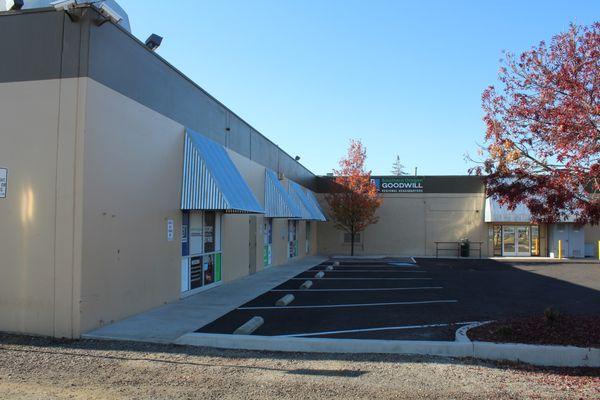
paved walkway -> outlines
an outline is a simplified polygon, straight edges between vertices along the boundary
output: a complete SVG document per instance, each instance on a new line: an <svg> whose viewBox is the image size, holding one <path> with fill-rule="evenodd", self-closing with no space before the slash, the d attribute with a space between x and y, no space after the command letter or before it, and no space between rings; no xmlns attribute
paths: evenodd
<svg viewBox="0 0 600 400"><path fill-rule="evenodd" d="M162 343L172 343L183 334L194 331L224 315L261 294L288 280L292 277L324 261L325 257L308 257L299 261L284 265L270 268L249 276L244 277L203 292L134 316L121 321L89 332L83 335L84 338L129 340Z"/></svg>

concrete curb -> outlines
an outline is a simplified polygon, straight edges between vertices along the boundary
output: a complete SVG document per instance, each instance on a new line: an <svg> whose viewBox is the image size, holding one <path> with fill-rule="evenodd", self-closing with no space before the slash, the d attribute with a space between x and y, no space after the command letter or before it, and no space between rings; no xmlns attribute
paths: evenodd
<svg viewBox="0 0 600 400"><path fill-rule="evenodd" d="M467 331L471 329L488 323L492 321L483 321L481 322L475 322L470 324L464 325L456 330L455 335L455 341L460 342L472 343L471 342L467 335Z"/></svg>
<svg viewBox="0 0 600 400"><path fill-rule="evenodd" d="M235 336L224 334L189 333L182 336L175 341L176 344L233 349L297 352L340 353L372 353L395 354L417 354L462 357L468 357L472 355L472 345L468 343L463 343L435 341L412 341L357 339L338 339L304 338L250 335L244 336L239 335Z"/></svg>
<svg viewBox="0 0 600 400"><path fill-rule="evenodd" d="M600 367L600 348L583 348L571 346L538 345L524 344L502 343L483 342L473 341L473 357L482 359L518 361L540 366L575 367Z"/></svg>
<svg viewBox="0 0 600 400"><path fill-rule="evenodd" d="M411 341L399 340L302 338L288 337L265 336L188 333L177 339L175 344L232 349L297 352L340 353L410 354L457 357L471 357L489 360L503 360L523 362L540 366L575 367L600 367L600 348L582 348L570 346L558 346L515 344L500 344L488 342Z"/></svg>

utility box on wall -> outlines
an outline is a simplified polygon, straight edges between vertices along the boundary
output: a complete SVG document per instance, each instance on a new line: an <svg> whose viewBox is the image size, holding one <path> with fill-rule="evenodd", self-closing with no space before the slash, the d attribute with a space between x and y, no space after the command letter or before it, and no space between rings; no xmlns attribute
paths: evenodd
<svg viewBox="0 0 600 400"><path fill-rule="evenodd" d="M583 227L578 226L573 223L559 223L549 225L549 250L550 254L558 255L558 241L560 240L562 244L562 253L563 257L572 258L581 258L585 257L585 237Z"/></svg>

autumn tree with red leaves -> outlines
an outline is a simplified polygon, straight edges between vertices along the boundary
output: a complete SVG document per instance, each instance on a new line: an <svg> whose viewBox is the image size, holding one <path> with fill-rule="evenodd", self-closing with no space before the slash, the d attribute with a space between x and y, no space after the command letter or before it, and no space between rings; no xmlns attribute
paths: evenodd
<svg viewBox="0 0 600 400"><path fill-rule="evenodd" d="M332 191L325 196L330 210L330 216L337 228L346 232L350 235L351 243L351 255L354 255L354 247L356 234L362 232L368 226L377 222L379 218L374 214L381 205L382 201L373 182L371 182L371 171L365 171L366 150L359 140L351 140L347 156L339 161L340 169L334 171L335 180Z"/></svg>
<svg viewBox="0 0 600 400"><path fill-rule="evenodd" d="M485 162L471 170L486 175L488 193L513 210L519 202L527 205L534 219L541 222L556 222L570 217L580 224L600 222L600 22L587 27L571 25L569 30L554 36L549 44L543 42L518 56L507 54L499 73L500 89L491 86L484 91L482 99L486 128Z"/></svg>

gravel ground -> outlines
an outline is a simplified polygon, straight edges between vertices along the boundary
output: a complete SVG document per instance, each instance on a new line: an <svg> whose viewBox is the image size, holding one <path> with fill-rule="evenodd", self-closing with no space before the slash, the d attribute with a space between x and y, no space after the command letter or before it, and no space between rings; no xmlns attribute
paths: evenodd
<svg viewBox="0 0 600 400"><path fill-rule="evenodd" d="M379 399L412 398L453 399L563 399L600 398L600 369L541 369L528 366L434 357L408 356L300 354L221 350L180 346L92 340L65 341L0 334L0 399L211 399L317 399L328 398L351 399L358 398Z"/></svg>

